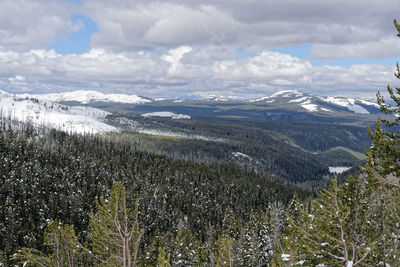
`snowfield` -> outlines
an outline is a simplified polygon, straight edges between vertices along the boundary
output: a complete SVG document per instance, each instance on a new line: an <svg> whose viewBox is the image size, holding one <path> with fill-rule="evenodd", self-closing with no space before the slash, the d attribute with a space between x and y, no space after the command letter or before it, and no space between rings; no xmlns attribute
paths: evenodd
<svg viewBox="0 0 400 267"><path fill-rule="evenodd" d="M356 104L356 100L356 99L350 98L336 97L328 96L323 96L319 97L322 101L344 107L348 108L348 109L357 113L365 114L369 114L369 113L366 109L361 106ZM357 100L363 104L368 105L372 105L379 108L379 105L373 103L365 100L357 99Z"/></svg>
<svg viewBox="0 0 400 267"><path fill-rule="evenodd" d="M350 167L341 166L337 167L329 167L329 172L333 174L333 173L338 174L340 174L352 168Z"/></svg>
<svg viewBox="0 0 400 267"><path fill-rule="evenodd" d="M148 118L151 117L165 117L173 119L191 119L191 115L179 114L167 111L163 111L161 112L154 112L142 114L141 116Z"/></svg>
<svg viewBox="0 0 400 267"><path fill-rule="evenodd" d="M241 152L232 152L232 155L237 158L244 158L251 159L251 157L246 154L245 154Z"/></svg>
<svg viewBox="0 0 400 267"><path fill-rule="evenodd" d="M114 127L103 122L110 113L102 110L88 107L74 106L76 107L67 106L48 101L34 99L15 97L3 91L0 94L0 117L6 117L18 121L31 123L37 126L44 126L68 132L79 133L90 133L94 134L99 133L106 132L119 131Z"/></svg>

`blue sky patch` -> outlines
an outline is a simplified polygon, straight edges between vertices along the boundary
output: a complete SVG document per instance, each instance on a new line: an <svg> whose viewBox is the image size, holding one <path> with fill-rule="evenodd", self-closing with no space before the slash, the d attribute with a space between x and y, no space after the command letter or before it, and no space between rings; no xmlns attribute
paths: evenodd
<svg viewBox="0 0 400 267"><path fill-rule="evenodd" d="M97 25L90 17L83 15L78 14L71 17L71 21L74 23L82 22L85 26L77 31L70 33L67 37L60 36L56 37L54 41L45 48L47 49L53 49L57 52L64 55L73 53L80 54L87 52L91 49L90 39L92 35L98 31Z"/></svg>

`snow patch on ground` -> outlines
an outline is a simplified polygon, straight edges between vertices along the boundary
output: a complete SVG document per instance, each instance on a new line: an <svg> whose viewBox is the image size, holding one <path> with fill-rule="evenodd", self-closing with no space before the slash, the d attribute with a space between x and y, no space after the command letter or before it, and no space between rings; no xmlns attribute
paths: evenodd
<svg viewBox="0 0 400 267"><path fill-rule="evenodd" d="M366 109L359 105L354 105L352 106L346 107L350 110L354 111L356 113L365 114L369 114L369 113Z"/></svg>
<svg viewBox="0 0 400 267"><path fill-rule="evenodd" d="M365 100L361 99L357 99L359 102L365 105L370 105L375 107L379 109L381 107L376 103L375 103Z"/></svg>
<svg viewBox="0 0 400 267"><path fill-rule="evenodd" d="M308 100L308 97L302 97L297 99L291 100L290 99L289 103L297 103L302 102Z"/></svg>
<svg viewBox="0 0 400 267"><path fill-rule="evenodd" d="M290 259L290 254L281 254L282 261L289 261Z"/></svg>
<svg viewBox="0 0 400 267"><path fill-rule="evenodd" d="M166 131L150 129L137 128L135 131L139 133L151 135L166 136L171 137L175 137L188 139L192 139L205 141L224 142L225 142L225 140L221 138L215 138L199 135L191 135L183 133L179 133L170 131Z"/></svg>
<svg viewBox="0 0 400 267"><path fill-rule="evenodd" d="M121 124L128 127L131 131L143 134L162 136L173 137L183 138L188 139L192 139L205 141L222 142L226 142L226 140L222 138L217 138L199 135L193 134L188 134L180 132L176 132L156 129L146 128L146 126L142 125L138 122L124 117L120 117L115 119L116 120Z"/></svg>
<svg viewBox="0 0 400 267"><path fill-rule="evenodd" d="M339 166L337 167L329 167L329 172L331 173L340 174L352 168L350 167L343 166Z"/></svg>
<svg viewBox="0 0 400 267"><path fill-rule="evenodd" d="M301 104L302 107L307 110L311 112L314 112L318 110L318 106L315 104L308 103L305 103Z"/></svg>
<svg viewBox="0 0 400 267"><path fill-rule="evenodd" d="M175 113L166 111L163 111L159 112L154 112L142 114L141 116L148 118L151 117L165 117L173 119L191 119L191 117L190 115L180 114Z"/></svg>
<svg viewBox="0 0 400 267"><path fill-rule="evenodd" d="M320 99L326 102L334 104L340 106L345 107L347 107L351 106L355 104L355 100L351 98L336 97L330 96L321 96Z"/></svg>
<svg viewBox="0 0 400 267"><path fill-rule="evenodd" d="M314 104L313 105L309 99L308 99L304 102L299 104L303 107L303 108L311 112L314 112L318 110L318 105Z"/></svg>
<svg viewBox="0 0 400 267"><path fill-rule="evenodd" d="M237 158L244 158L251 159L251 157L246 154L245 154L241 152L232 152L232 155Z"/></svg>

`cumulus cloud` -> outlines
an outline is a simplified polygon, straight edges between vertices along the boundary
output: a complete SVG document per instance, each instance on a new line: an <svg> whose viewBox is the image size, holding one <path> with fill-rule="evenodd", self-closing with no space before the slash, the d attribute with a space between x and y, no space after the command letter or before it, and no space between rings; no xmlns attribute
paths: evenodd
<svg viewBox="0 0 400 267"><path fill-rule="evenodd" d="M160 58L169 63L171 64L168 70L168 74L172 76L182 71L182 70L183 65L179 62L185 54L191 52L193 48L186 46L182 46L175 49L171 49L167 55L164 55Z"/></svg>
<svg viewBox="0 0 400 267"><path fill-rule="evenodd" d="M0 88L16 92L30 90L38 92L65 91L80 89L134 93L152 97L173 96L185 94L203 94L254 96L270 93L280 89L297 89L324 94L353 94L373 96L375 92L393 81L393 66L360 64L348 67L323 65L315 66L308 61L294 56L270 51L272 47L294 46L309 43L313 44L309 56L320 59L343 58L384 58L400 54L400 41L394 37L392 20L400 9L400 1L386 0L342 0L332 1L310 0L284 0L276 1L254 0L168 0L164 1L142 0L131 1L119 0L83 0L73 4L67 1L35 0L2 0L0 4ZM53 50L44 49L57 38L61 38L85 26L82 22L72 22L71 17L75 14L80 14L94 20L98 31L91 36L91 49L87 53L62 55ZM239 52L243 48L247 54L242 57Z"/></svg>
<svg viewBox="0 0 400 267"><path fill-rule="evenodd" d="M377 42L393 36L393 30L392 20L400 9L400 2L391 0L359 0L349 1L345 0L331 1L309 0L300 1L294 0L269 1L261 0L244 1L238 0L222 0L218 1L206 0L187 0L150 1L146 0L131 1L115 0L111 1L99 0L85 0L82 6L82 10L96 21L99 27L99 32L92 37L92 46L122 51L160 46L175 47L183 45L230 45L251 46L255 45L264 46L293 46L305 43L314 43L324 45L340 45ZM396 55L396 51L388 52L389 56ZM317 46L314 51L322 51ZM365 54L374 55L366 50ZM316 56L321 57L319 53L315 52Z"/></svg>
<svg viewBox="0 0 400 267"><path fill-rule="evenodd" d="M97 48L83 54L60 55L53 50L32 50L28 52L17 52L0 48L0 88L13 92L31 90L37 92L69 91L79 89L92 89L108 92L133 93L153 97L167 97L191 94L197 94L236 95L242 97L261 96L282 89L298 89L308 92L317 92L322 94L339 95L354 94L372 97L378 89L383 89L388 82L393 82L393 67L367 64L347 67L335 66L313 66L309 61L288 55L265 50L253 56L246 58L232 58L231 54L226 52L227 58L194 61L189 58L205 54L204 47L199 48L184 46L167 50L161 50L156 53L134 52L115 52ZM210 51L214 51L215 47L210 47Z"/></svg>
<svg viewBox="0 0 400 267"><path fill-rule="evenodd" d="M73 23L70 19L71 11L68 4L61 5L60 2L48 0L4 0L0 2L0 45L14 49L25 50L36 48L42 48L53 41L57 37L63 38L72 31L76 31L82 27L82 22Z"/></svg>

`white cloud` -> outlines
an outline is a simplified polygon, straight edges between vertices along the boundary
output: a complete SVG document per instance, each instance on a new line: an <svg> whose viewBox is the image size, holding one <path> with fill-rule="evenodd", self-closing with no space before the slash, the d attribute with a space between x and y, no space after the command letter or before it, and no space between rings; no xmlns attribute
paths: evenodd
<svg viewBox="0 0 400 267"><path fill-rule="evenodd" d="M11 83L17 83L23 81L25 81L25 78L21 75L17 75L14 77L12 77L8 79Z"/></svg>
<svg viewBox="0 0 400 267"><path fill-rule="evenodd" d="M93 49L86 53L80 54L61 55L52 50L33 50L26 52L17 52L4 49L0 49L0 88L13 92L23 91L42 92L68 91L80 89L88 89L109 92L115 92L136 94L153 97L176 96L187 94L197 94L236 95L244 97L264 95L280 89L296 89L330 95L360 95L372 97L377 90L384 90L386 83L394 83L393 66L365 64L353 65L349 67L335 66L313 66L309 61L288 55L264 50L248 58L237 59L229 52L225 53L226 57L221 57L216 59L205 57L198 61L190 59L207 55L207 49L203 47L192 47L184 46L168 50L160 50L154 53L136 52L114 52L103 49ZM210 52L215 51L215 46L209 46Z"/></svg>
<svg viewBox="0 0 400 267"><path fill-rule="evenodd" d="M169 63L171 64L168 70L169 75L174 75L181 70L178 69L182 67L182 65L180 61L184 55L192 51L192 48L187 46L182 46L175 49L171 49L167 55L164 55L160 58Z"/></svg>
<svg viewBox="0 0 400 267"><path fill-rule="evenodd" d="M70 32L78 30L82 26L81 22L73 23L70 20L71 11L65 1L60 2L48 0L2 0L0 3L0 45L14 49L23 50L27 50L37 48L42 48L52 42L57 37L63 38Z"/></svg>
<svg viewBox="0 0 400 267"><path fill-rule="evenodd" d="M263 51L259 55L246 59L239 60L221 61L215 63L212 68L213 70L214 77L220 79L242 80L251 79L279 79L283 77L291 77L291 79L296 79L300 76L306 75L311 68L311 64L308 62L292 56L283 54L277 52Z"/></svg>
<svg viewBox="0 0 400 267"><path fill-rule="evenodd" d="M365 59L372 58L383 58L390 57L394 55L400 55L400 39L394 36L392 37L384 38L380 40L367 42L354 43L341 45L333 44L317 44L313 46L310 52L310 55L315 58L323 59L342 58L361 58Z"/></svg>
<svg viewBox="0 0 400 267"><path fill-rule="evenodd" d="M85 0L81 10L96 21L100 31L92 37L92 43L93 47L101 47L118 51L126 51L159 46L176 47L184 45L197 46L227 45L252 46L292 46L308 43L321 44L323 49L325 45L349 45L356 46L361 43L373 43L393 37L393 27L392 20L397 16L397 12L400 8L400 1L386 0L356 0L352 1L344 0L331 1L311 0L286 0L276 1L254 0L249 1L235 0L185 0L152 1L148 0L129 1L117 0ZM355 49L347 49L346 55L357 57L360 52ZM398 52L388 49L384 56L393 56ZM317 56L336 56L314 52ZM314 51L320 51L317 46ZM373 52L368 55L374 56Z"/></svg>

